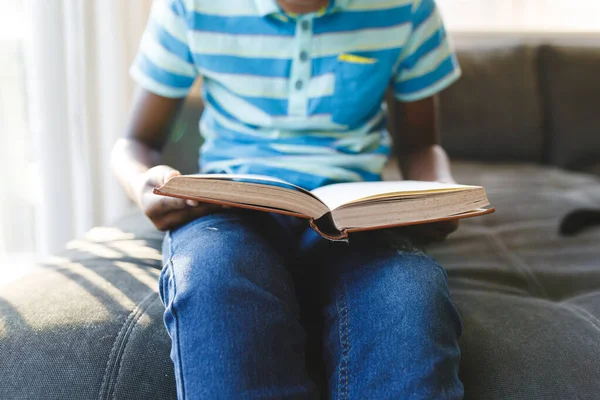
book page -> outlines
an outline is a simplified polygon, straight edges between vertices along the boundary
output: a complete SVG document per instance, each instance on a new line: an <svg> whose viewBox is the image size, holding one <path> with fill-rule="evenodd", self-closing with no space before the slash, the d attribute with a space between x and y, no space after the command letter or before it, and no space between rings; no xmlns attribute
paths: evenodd
<svg viewBox="0 0 600 400"><path fill-rule="evenodd" d="M359 182L335 184L324 186L311 191L332 210L346 204L375 199L395 198L403 196L419 195L425 195L429 193L444 192L462 190L473 188L472 186L434 182L414 181L382 181L380 182Z"/></svg>

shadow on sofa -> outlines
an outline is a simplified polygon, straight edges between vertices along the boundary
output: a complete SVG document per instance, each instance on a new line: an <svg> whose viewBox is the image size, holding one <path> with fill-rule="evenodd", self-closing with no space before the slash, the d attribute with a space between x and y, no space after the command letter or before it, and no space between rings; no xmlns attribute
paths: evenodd
<svg viewBox="0 0 600 400"><path fill-rule="evenodd" d="M595 78L600 67L600 50L544 46L536 48L522 47L459 54L465 77L441 95L444 145L453 157L463 159L453 165L458 181L484 185L498 213L464 222L459 231L446 242L429 249L449 271L451 290L465 324L462 346L461 375L468 399L594 399L600 391L600 229L594 228L573 237L562 237L557 233L561 217L575 208L600 206L600 181L595 175L568 171L556 167L597 170L600 157L600 80ZM162 322L163 309L157 295L157 279L161 268L160 247L162 236L135 210L112 226L95 228L83 238L72 242L62 254L38 266L20 279L0 288L0 399L175 399L173 371L169 355L170 342ZM190 100L167 152L167 160L185 172L194 172L198 155L188 149L197 148L200 142L195 126L202 107L197 99ZM398 176L392 168L385 173L389 179Z"/></svg>
<svg viewBox="0 0 600 400"><path fill-rule="evenodd" d="M174 380L169 358L170 340L164 333L162 322L163 307L158 298L156 283L161 266L159 248L162 235L152 230L150 225L137 219L133 223L143 230L135 232L125 217L119 224L120 228L95 228L82 240L72 242L64 253L38 266L21 281L13 283L1 290L0 305L3 324L0 324L0 344L1 364L0 399L50 399L133 398L155 399L172 398L174 391ZM141 238L142 231L149 233Z"/></svg>

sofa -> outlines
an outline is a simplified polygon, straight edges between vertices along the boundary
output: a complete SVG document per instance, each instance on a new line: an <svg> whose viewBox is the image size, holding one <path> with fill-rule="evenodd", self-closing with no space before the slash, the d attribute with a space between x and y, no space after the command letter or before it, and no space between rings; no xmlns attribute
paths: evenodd
<svg viewBox="0 0 600 400"><path fill-rule="evenodd" d="M460 230L443 243L427 249L447 268L451 292L464 322L460 374L467 399L600 399L600 228L592 226L566 237L558 232L562 219L575 209L600 208L600 84L600 49L541 45L460 51L463 78L440 95L443 143L453 159L454 174L460 182L483 185L497 211L491 215L461 222ZM157 280L161 267L160 245L162 237L137 210L133 210L110 226L93 228L85 237L72 241L62 253L43 262L17 280L0 287L0 399L175 399L175 391L169 337L164 329ZM199 140L196 121L202 109L199 99L191 97L176 127L166 153L167 161L187 173L195 170ZM398 123L398 115L390 103L390 124ZM398 176L393 164L384 174L389 180Z"/></svg>

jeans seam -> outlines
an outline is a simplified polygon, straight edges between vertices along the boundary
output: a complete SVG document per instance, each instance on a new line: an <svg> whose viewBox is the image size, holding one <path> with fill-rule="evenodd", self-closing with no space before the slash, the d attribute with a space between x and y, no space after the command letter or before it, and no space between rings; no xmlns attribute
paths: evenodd
<svg viewBox="0 0 600 400"><path fill-rule="evenodd" d="M173 335L173 340L176 347L177 355L178 370L179 380L181 383L181 390L182 400L186 399L185 385L182 372L183 368L181 356L181 350L179 334L179 319L178 319L174 304L174 299L176 295L176 282L174 273L173 268L172 258L173 252L173 243L170 233L169 236L169 258L167 264L167 268L171 268L170 278L173 283L173 288L168 306L173 316L175 324Z"/></svg>
<svg viewBox="0 0 600 400"><path fill-rule="evenodd" d="M166 268L168 268L167 264L164 264L159 276L158 286L158 290L159 298L162 304L166 307L165 296L165 274Z"/></svg>
<svg viewBox="0 0 600 400"><path fill-rule="evenodd" d="M345 284L342 279L341 284L342 287L336 301L336 305L339 318L339 335L341 350L340 364L338 374L338 398L340 399L347 400L349 393L349 352L350 348L349 331L349 324L347 300Z"/></svg>
<svg viewBox="0 0 600 400"><path fill-rule="evenodd" d="M425 254L425 255L437 268L442 274L446 282L448 282L448 275L447 271L437 260L430 256Z"/></svg>

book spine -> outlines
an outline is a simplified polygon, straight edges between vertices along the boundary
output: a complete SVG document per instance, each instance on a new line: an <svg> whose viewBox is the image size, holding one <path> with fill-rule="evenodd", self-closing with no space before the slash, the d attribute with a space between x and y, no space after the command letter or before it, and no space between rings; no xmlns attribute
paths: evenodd
<svg viewBox="0 0 600 400"><path fill-rule="evenodd" d="M318 219L312 218L309 221L310 227L323 237L329 240L336 241L346 241L348 238L348 232L345 230L340 230L336 228L334 220L330 211L319 218Z"/></svg>

